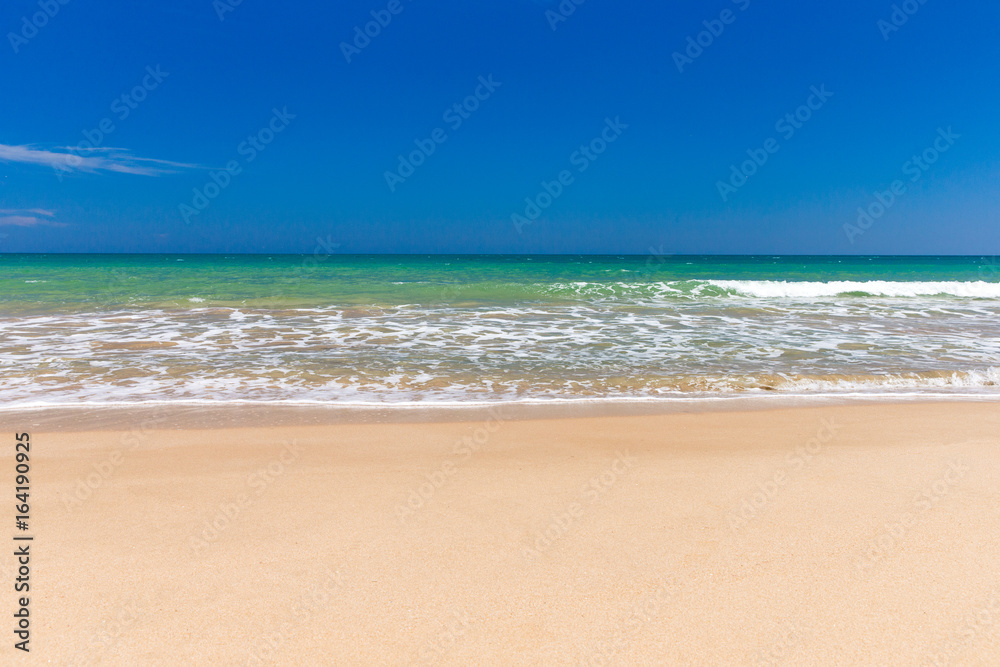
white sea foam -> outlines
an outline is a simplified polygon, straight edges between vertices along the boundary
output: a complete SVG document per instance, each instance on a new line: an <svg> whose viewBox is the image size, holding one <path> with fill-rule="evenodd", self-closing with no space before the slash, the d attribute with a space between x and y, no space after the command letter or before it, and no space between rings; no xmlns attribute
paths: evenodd
<svg viewBox="0 0 1000 667"><path fill-rule="evenodd" d="M0 317L0 405L26 405L41 402L239 401L389 404L537 400L667 400L734 395L969 393L1000 396L1000 310L998 285L979 282L800 282L719 280L645 284L576 282L551 287L561 296L552 302L528 301L512 305L411 305L387 307L320 307L276 310L195 306L174 310L150 309Z"/></svg>
<svg viewBox="0 0 1000 667"><path fill-rule="evenodd" d="M982 281L917 282L887 281L834 281L824 282L802 281L750 281L708 280L709 284L744 295L762 298L808 298L858 294L883 297L909 297L950 296L968 298L1000 299L1000 284Z"/></svg>
<svg viewBox="0 0 1000 667"><path fill-rule="evenodd" d="M876 297L880 298L937 297L1000 299L1000 283L981 281L777 281L767 280L714 280L699 280L646 282L587 282L555 283L538 286L551 295L564 294L586 299L633 300L680 299L719 299L729 297L767 299L799 299Z"/></svg>
<svg viewBox="0 0 1000 667"><path fill-rule="evenodd" d="M865 392L942 389L995 391L1000 382L1000 338L979 335L966 315L937 318L889 317L860 324L847 310L820 324L782 314L760 319L685 314L670 316L629 313L615 321L575 308L558 316L522 315L513 329L510 321L462 313L435 320L417 312L366 319L331 313L281 322L256 313L245 313L245 320L179 321L167 314L127 322L77 321L67 336L68 322L26 322L2 332L0 398L12 404L35 400L108 400L183 399L366 402L498 400L584 396L630 398L765 392ZM920 322L923 331L912 330L914 320Z"/></svg>

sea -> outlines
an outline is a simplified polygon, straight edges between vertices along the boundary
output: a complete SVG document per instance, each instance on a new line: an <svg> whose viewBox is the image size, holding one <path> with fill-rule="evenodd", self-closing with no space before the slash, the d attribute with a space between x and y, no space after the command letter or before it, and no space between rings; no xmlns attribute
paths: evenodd
<svg viewBox="0 0 1000 667"><path fill-rule="evenodd" d="M401 406L566 402L649 402L708 401L737 397L1000 398L1000 261L994 257L794 256L312 255L166 255L4 254L0 256L0 404L2 408L170 403L238 403Z"/></svg>

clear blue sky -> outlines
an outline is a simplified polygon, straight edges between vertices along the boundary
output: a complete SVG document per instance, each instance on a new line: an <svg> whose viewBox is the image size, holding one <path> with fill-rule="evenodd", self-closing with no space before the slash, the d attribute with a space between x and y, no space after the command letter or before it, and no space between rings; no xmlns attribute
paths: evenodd
<svg viewBox="0 0 1000 667"><path fill-rule="evenodd" d="M313 252L318 236L345 252L412 252L721 253L1000 254L1000 5L993 0L908 2L912 15L896 14L890 1L823 3L751 0L667 3L623 3L588 0L579 5L535 0L494 2L406 0L277 3L260 0L134 1L10 0L0 8L0 250L34 252ZM886 191L884 212L853 232L860 206L879 213L878 191ZM744 183L730 170L754 156L767 158ZM435 147L412 172L398 161L419 148ZM368 27L375 37L353 41L374 13L387 25ZM548 205L531 224L514 224L535 212L525 199ZM677 61L701 31L702 44ZM928 149L934 164L912 163Z"/></svg>

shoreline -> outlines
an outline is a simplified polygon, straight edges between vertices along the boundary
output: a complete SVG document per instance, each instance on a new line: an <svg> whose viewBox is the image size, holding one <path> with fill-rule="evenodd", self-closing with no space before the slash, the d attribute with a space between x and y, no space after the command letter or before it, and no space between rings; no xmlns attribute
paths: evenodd
<svg viewBox="0 0 1000 667"><path fill-rule="evenodd" d="M915 392L911 394L896 392L880 394L773 394L679 398L645 398L551 399L485 402L346 403L176 400L120 403L48 404L20 406L0 406L0 428L25 423L34 428L90 430L114 429L120 423L141 421L153 417L171 424L172 428L218 428L302 425L438 423L480 421L500 414L507 420L535 420L598 417L630 417L684 414L754 412L775 410L859 406L982 404L1000 403L1000 394Z"/></svg>

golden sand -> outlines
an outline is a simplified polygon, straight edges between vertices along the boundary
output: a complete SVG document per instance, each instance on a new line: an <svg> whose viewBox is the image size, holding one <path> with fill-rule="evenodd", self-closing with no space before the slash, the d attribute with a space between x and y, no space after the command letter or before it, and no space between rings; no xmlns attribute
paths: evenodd
<svg viewBox="0 0 1000 667"><path fill-rule="evenodd" d="M168 415L152 423L123 417L119 431L31 431L33 478L32 662L124 664L785 664L1000 665L1000 406L988 402L835 407L630 417L512 420L499 416L472 422L314 425L255 428L177 429ZM13 437L3 449L13 471ZM1 418L7 433L28 429ZM13 563L8 557L2 577L12 579Z"/></svg>

